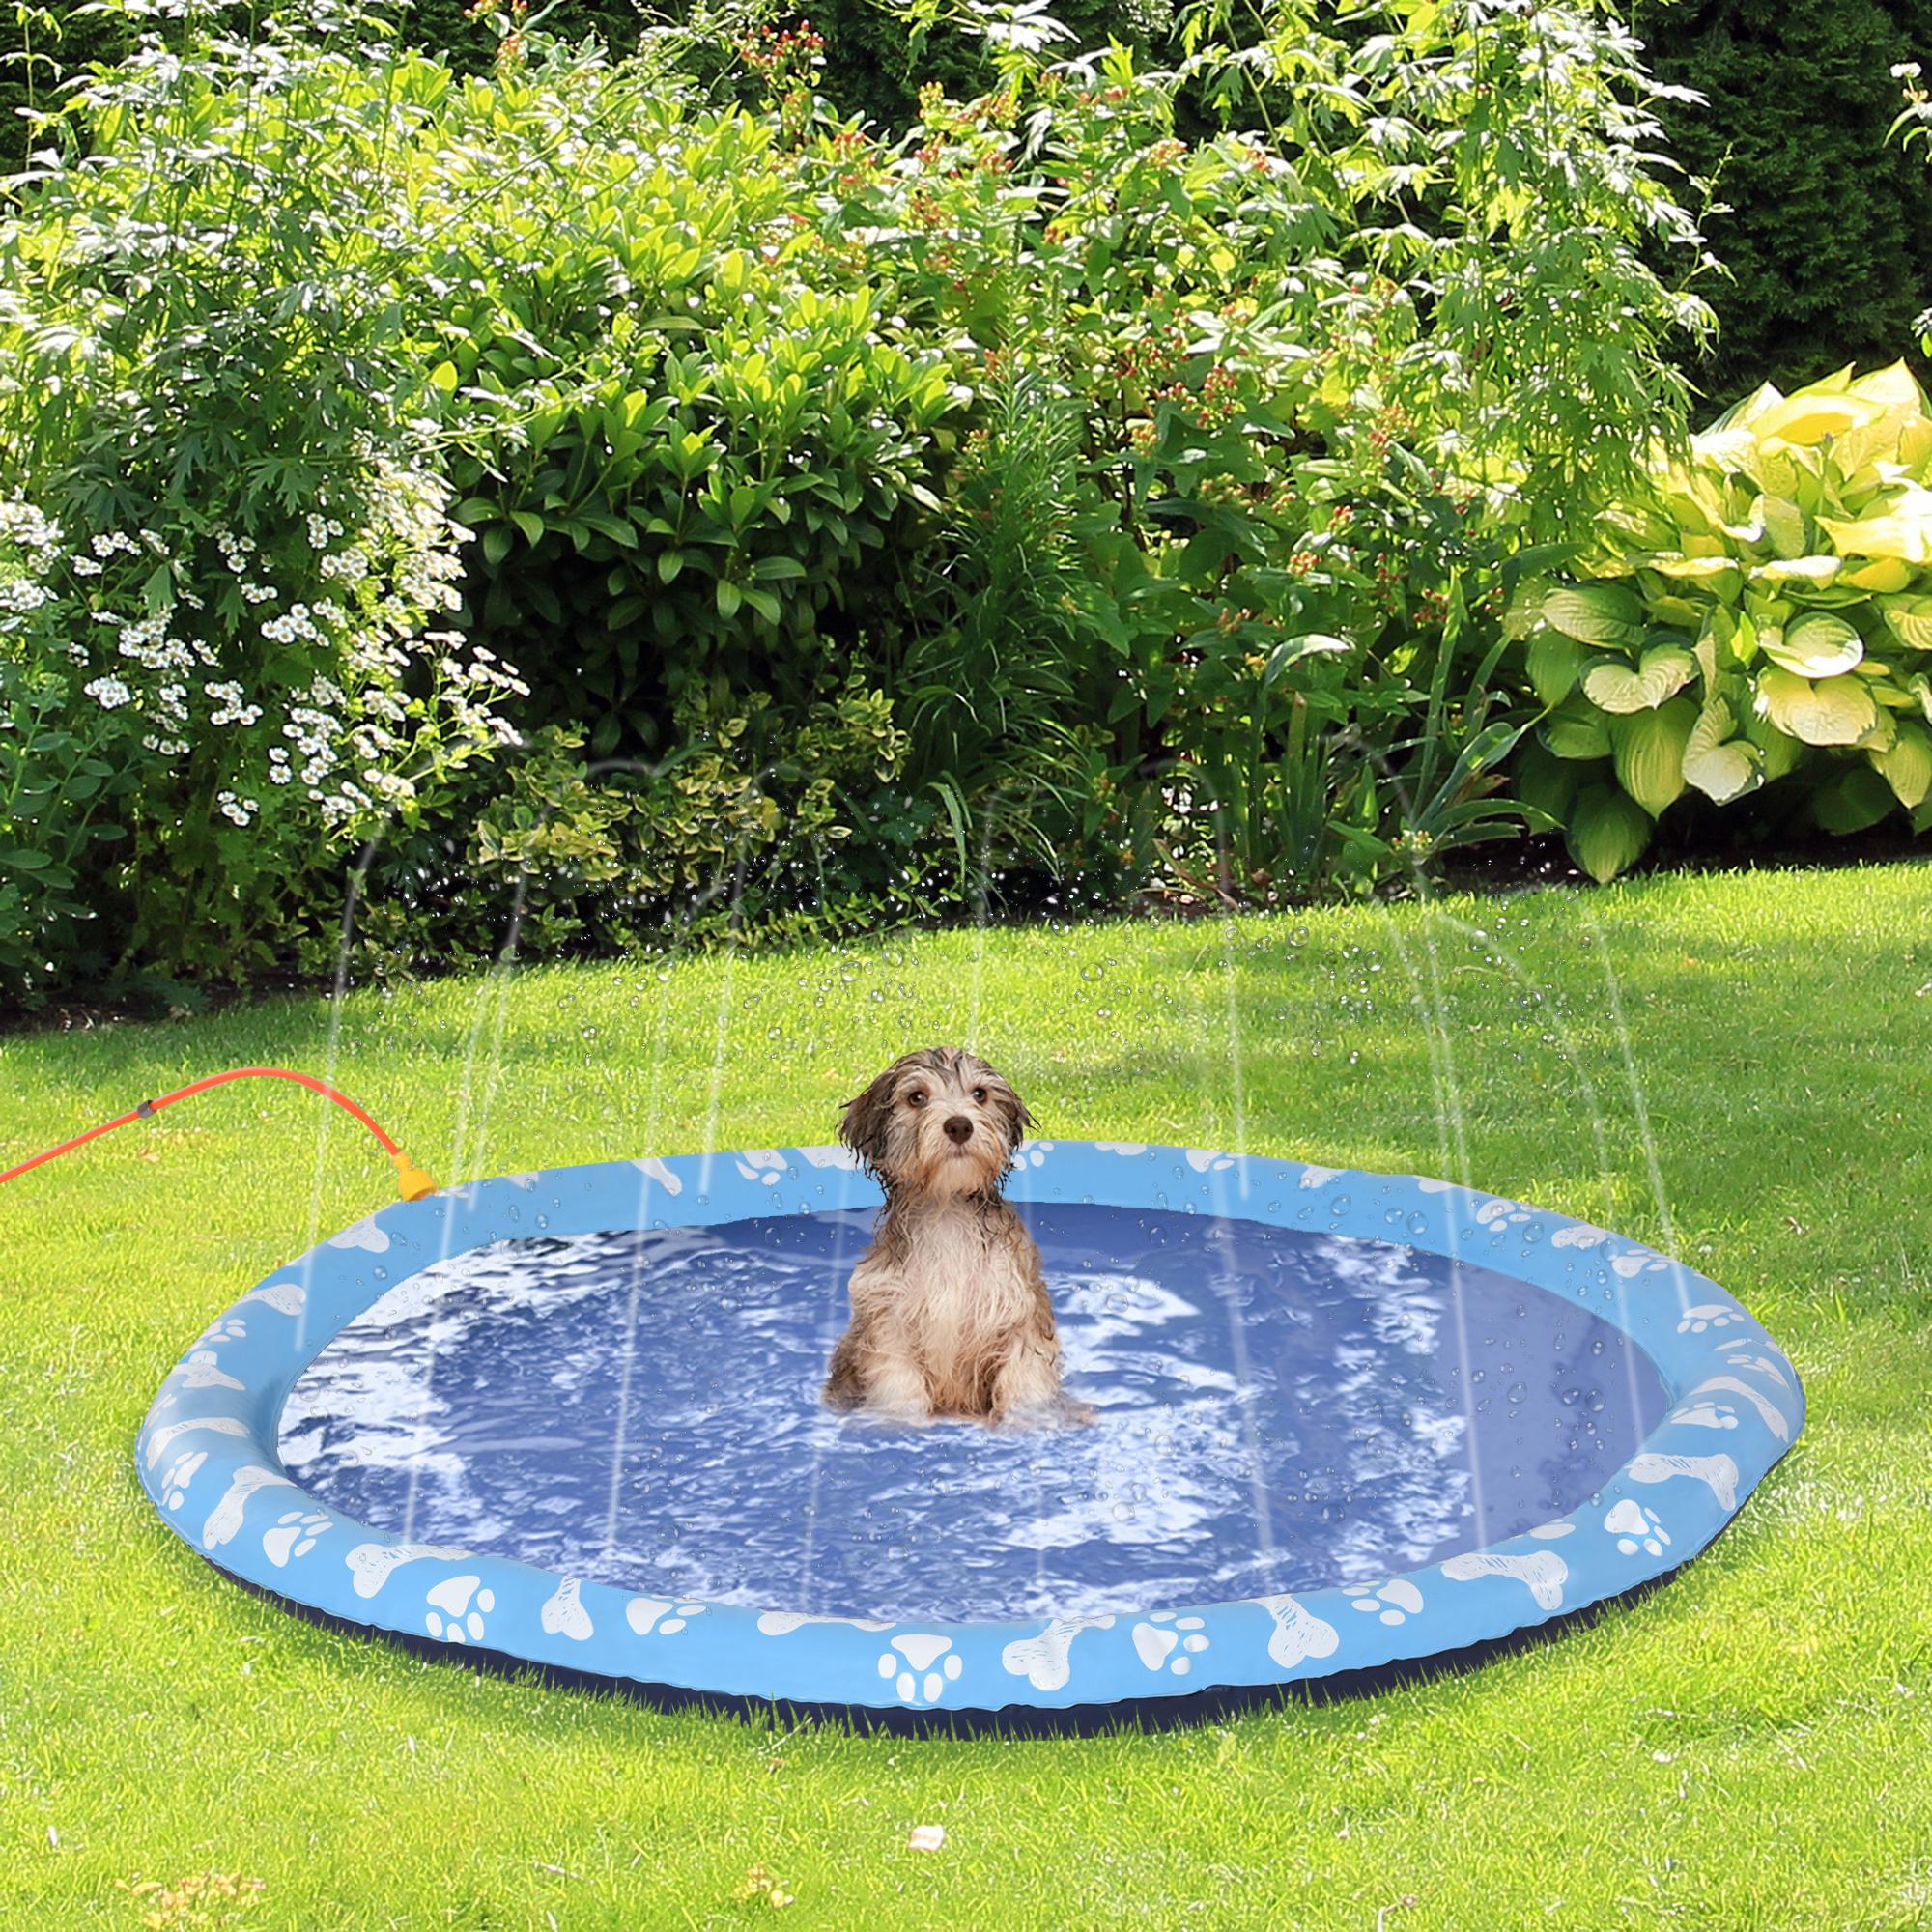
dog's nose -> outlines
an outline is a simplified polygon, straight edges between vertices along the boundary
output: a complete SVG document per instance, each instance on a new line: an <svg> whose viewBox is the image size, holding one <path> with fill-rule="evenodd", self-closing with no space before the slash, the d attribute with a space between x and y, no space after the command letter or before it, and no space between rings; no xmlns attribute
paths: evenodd
<svg viewBox="0 0 1932 1932"><path fill-rule="evenodd" d="M973 1131L973 1123L966 1116L954 1115L946 1121L944 1130L949 1139L957 1144L963 1144L971 1138Z"/></svg>

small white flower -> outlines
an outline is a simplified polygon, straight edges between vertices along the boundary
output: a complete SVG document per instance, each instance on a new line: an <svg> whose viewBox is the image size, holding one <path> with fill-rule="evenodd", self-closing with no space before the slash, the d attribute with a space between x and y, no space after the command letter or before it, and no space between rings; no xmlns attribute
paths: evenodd
<svg viewBox="0 0 1932 1932"><path fill-rule="evenodd" d="M84 693L96 698L103 710L112 710L131 702L132 694L127 684L117 677L103 676L91 681L83 687Z"/></svg>

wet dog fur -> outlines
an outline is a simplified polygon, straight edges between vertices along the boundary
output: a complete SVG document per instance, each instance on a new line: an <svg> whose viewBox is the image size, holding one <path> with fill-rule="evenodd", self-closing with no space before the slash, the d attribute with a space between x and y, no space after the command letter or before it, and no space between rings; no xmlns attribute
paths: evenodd
<svg viewBox="0 0 1932 1932"><path fill-rule="evenodd" d="M955 1416L988 1423L1088 1419L1061 1397L1061 1350L1038 1250L1001 1191L1031 1121L1013 1088L983 1061L958 1048L934 1047L902 1056L845 1106L838 1136L886 1191L872 1243L861 1257L850 1279L851 1322L833 1353L824 1397L835 1408L868 1408L907 1424Z"/></svg>

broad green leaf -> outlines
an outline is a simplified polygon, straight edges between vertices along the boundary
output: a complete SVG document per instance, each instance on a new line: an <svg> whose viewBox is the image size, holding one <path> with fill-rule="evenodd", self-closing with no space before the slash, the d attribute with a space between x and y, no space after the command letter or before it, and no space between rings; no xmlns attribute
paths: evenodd
<svg viewBox="0 0 1932 1932"><path fill-rule="evenodd" d="M1713 582L1729 575L1741 575L1740 566L1734 558L1721 555L1702 556L1664 553L1652 555L1645 566L1675 580Z"/></svg>
<svg viewBox="0 0 1932 1932"><path fill-rule="evenodd" d="M1863 401L1879 404L1889 412L1896 412L1908 416L1923 416L1926 412L1926 397L1901 357L1884 368L1870 371L1847 384L1847 393Z"/></svg>
<svg viewBox="0 0 1932 1932"><path fill-rule="evenodd" d="M524 536L528 544L534 547L541 543L546 529L545 520L540 516L525 510L510 510L508 514L509 520Z"/></svg>
<svg viewBox="0 0 1932 1932"><path fill-rule="evenodd" d="M1596 583L1587 585L1564 585L1549 590L1544 598L1541 613L1545 622L1571 639L1593 643L1635 643L1643 632L1642 605L1633 593L1617 584Z"/></svg>
<svg viewBox="0 0 1932 1932"><path fill-rule="evenodd" d="M1606 712L1625 714L1657 709L1696 676L1697 665L1692 653L1679 644L1664 644L1646 649L1636 668L1614 659L1598 660L1582 675L1582 690L1589 700Z"/></svg>
<svg viewBox="0 0 1932 1932"><path fill-rule="evenodd" d="M1804 514L1799 505L1790 497L1768 496L1763 500L1763 517L1767 534L1778 557L1782 559L1797 559L1806 554L1807 543Z"/></svg>
<svg viewBox="0 0 1932 1932"><path fill-rule="evenodd" d="M1914 649L1932 649L1932 595L1919 594L1912 596L1883 596L1876 600L1888 628L1900 642Z"/></svg>
<svg viewBox="0 0 1932 1932"><path fill-rule="evenodd" d="M1855 397L1821 395L1813 385L1766 410L1750 426L1761 443L1776 440L1802 446L1816 445L1825 436L1836 436L1875 420L1884 413L1884 405Z"/></svg>
<svg viewBox="0 0 1932 1932"><path fill-rule="evenodd" d="M432 384L446 394L453 393L460 383L460 374L453 361L443 360L431 370L429 379Z"/></svg>
<svg viewBox="0 0 1932 1932"><path fill-rule="evenodd" d="M1526 671L1531 687L1540 702L1547 706L1556 705L1575 688L1584 656L1583 647L1574 639L1553 629L1543 629L1531 638L1526 654Z"/></svg>
<svg viewBox="0 0 1932 1932"><path fill-rule="evenodd" d="M1883 775L1900 804L1912 810L1932 792L1932 733L1915 722L1900 724L1895 740L1889 749L1867 753L1874 767Z"/></svg>
<svg viewBox="0 0 1932 1932"><path fill-rule="evenodd" d="M1688 698L1674 698L1658 710L1644 710L1615 719L1611 728L1616 773L1624 790L1654 817L1660 815L1685 789L1684 752L1699 712Z"/></svg>
<svg viewBox="0 0 1932 1932"><path fill-rule="evenodd" d="M1811 809L1819 824L1829 832L1842 837L1862 831L1886 817L1895 807L1894 794L1884 779L1867 764L1857 764L1819 787L1811 796Z"/></svg>
<svg viewBox="0 0 1932 1932"><path fill-rule="evenodd" d="M1578 695L1565 701L1544 724L1539 734L1543 743L1554 755L1568 759L1588 759L1609 756L1611 747L1607 717Z"/></svg>
<svg viewBox="0 0 1932 1932"><path fill-rule="evenodd" d="M715 587L715 603L719 615L727 620L735 616L740 606L741 596L738 586L728 580L720 579Z"/></svg>
<svg viewBox="0 0 1932 1932"><path fill-rule="evenodd" d="M1844 561L1841 557L1821 555L1800 555L1767 562L1749 570L1747 580L1752 585L1774 590L1788 584L1801 584L1823 588L1833 583L1844 567Z"/></svg>
<svg viewBox="0 0 1932 1932"><path fill-rule="evenodd" d="M1761 772L1764 782L1769 785L1797 768L1807 757L1807 749L1802 742L1780 729L1752 703L1745 708L1741 717L1741 728L1744 736L1759 751L1762 760Z"/></svg>
<svg viewBox="0 0 1932 1932"><path fill-rule="evenodd" d="M1761 635L1762 649L1775 664L1802 677L1815 679L1834 677L1852 669L1863 657L1863 641L1855 628L1841 616L1823 612L1805 616L1781 634L1767 631Z"/></svg>
<svg viewBox="0 0 1932 1932"><path fill-rule="evenodd" d="M1511 778L1511 791L1523 805L1544 812L1559 824L1566 819L1579 785L1605 775L1604 767L1558 757L1541 744L1531 740L1520 749Z"/></svg>
<svg viewBox="0 0 1932 1932"><path fill-rule="evenodd" d="M1863 683L1856 678L1833 678L1816 684L1782 668L1766 668L1756 679L1756 709L1783 733L1810 745L1853 745L1875 725L1878 710Z"/></svg>
<svg viewBox="0 0 1932 1932"><path fill-rule="evenodd" d="M1705 704L1690 730L1681 758L1684 780L1719 804L1727 803L1760 783L1764 756L1756 746L1731 736L1735 724L1728 705L1720 701Z"/></svg>
<svg viewBox="0 0 1932 1932"><path fill-rule="evenodd" d="M1893 593L1907 590L1915 580L1915 573L1909 564L1896 558L1881 558L1848 566L1836 580L1836 587L1860 589L1874 593Z"/></svg>
<svg viewBox="0 0 1932 1932"><path fill-rule="evenodd" d="M1932 562L1932 492L1917 485L1906 485L1893 495L1894 500L1876 511L1852 521L1818 517L1819 525L1841 554L1868 558L1888 558L1919 565Z"/></svg>
<svg viewBox="0 0 1932 1932"><path fill-rule="evenodd" d="M1566 830L1568 846L1577 863L1599 883L1606 883L1633 865L1650 843L1652 821L1642 809L1615 785L1596 784L1580 790L1572 808Z"/></svg>

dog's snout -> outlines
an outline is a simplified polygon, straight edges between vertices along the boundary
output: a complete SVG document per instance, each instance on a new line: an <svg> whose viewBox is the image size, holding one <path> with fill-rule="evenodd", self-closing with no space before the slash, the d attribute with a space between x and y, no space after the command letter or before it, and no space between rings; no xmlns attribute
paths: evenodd
<svg viewBox="0 0 1932 1932"><path fill-rule="evenodd" d="M962 1115L953 1115L945 1122L944 1131L951 1141L962 1145L970 1139L974 1129L970 1119Z"/></svg>

